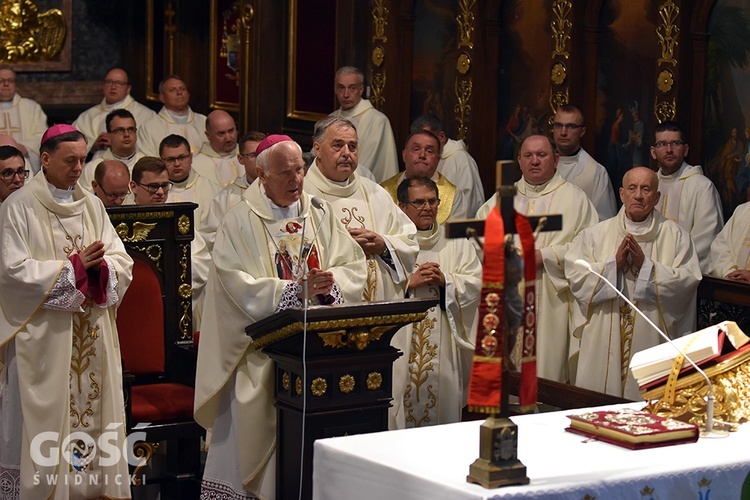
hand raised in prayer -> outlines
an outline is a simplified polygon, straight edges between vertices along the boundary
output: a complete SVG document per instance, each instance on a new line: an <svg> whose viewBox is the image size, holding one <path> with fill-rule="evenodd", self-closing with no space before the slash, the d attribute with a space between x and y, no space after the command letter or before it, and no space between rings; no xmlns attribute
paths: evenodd
<svg viewBox="0 0 750 500"><path fill-rule="evenodd" d="M103 242L97 240L93 242L84 249L79 252L79 256L83 265L86 270L93 269L99 271L104 260L105 251Z"/></svg>
<svg viewBox="0 0 750 500"><path fill-rule="evenodd" d="M624 241L627 241L629 255L633 271L637 273L639 272L644 261L645 257L644 253L641 247L632 234L627 234Z"/></svg>
<svg viewBox="0 0 750 500"><path fill-rule="evenodd" d="M739 269L728 273L726 277L731 280L741 281L750 283L750 270L743 269Z"/></svg>
<svg viewBox="0 0 750 500"><path fill-rule="evenodd" d="M98 150L104 150L110 147L109 134L106 132L101 132L95 140L93 145L91 149L95 151Z"/></svg>
<svg viewBox="0 0 750 500"><path fill-rule="evenodd" d="M411 290L424 286L445 286L445 277L440 268L439 264L434 262L426 262L428 263L421 264L409 278L408 289Z"/></svg>
<svg viewBox="0 0 750 500"><path fill-rule="evenodd" d="M348 228L349 233L361 247L367 256L374 255L380 255L385 251L387 247L383 238L378 234L365 228Z"/></svg>
<svg viewBox="0 0 750 500"><path fill-rule="evenodd" d="M622 241L617 250L615 258L616 258L616 265L618 273L625 274L629 269L630 265L628 261L629 249L628 241L627 240L630 235L628 234Z"/></svg>
<svg viewBox="0 0 750 500"><path fill-rule="evenodd" d="M318 269L311 269L307 274L308 297L312 297L316 295L329 295L335 282L333 274L329 271L325 271Z"/></svg>

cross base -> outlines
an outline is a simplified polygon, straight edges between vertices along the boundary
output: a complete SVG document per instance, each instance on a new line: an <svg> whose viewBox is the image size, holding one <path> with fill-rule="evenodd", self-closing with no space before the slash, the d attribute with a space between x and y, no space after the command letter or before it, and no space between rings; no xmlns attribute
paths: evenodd
<svg viewBox="0 0 750 500"><path fill-rule="evenodd" d="M526 467L517 458L517 450L518 428L509 418L498 418L491 416L480 426L480 457L471 464L467 482L478 484L486 488L494 488L511 485L522 485L529 484L530 480L526 475Z"/></svg>

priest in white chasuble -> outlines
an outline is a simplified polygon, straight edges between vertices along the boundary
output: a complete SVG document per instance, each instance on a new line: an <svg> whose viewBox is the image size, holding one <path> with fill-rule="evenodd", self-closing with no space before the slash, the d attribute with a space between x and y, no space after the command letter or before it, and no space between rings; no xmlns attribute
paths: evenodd
<svg viewBox="0 0 750 500"><path fill-rule="evenodd" d="M546 136L529 136L522 144L518 160L523 176L516 184L517 193L514 199L514 207L517 212L529 216L561 213L563 222L562 230L540 232L535 241L537 268L536 293L538 345L537 350L537 376L561 382L568 381L568 351L571 337L568 326L574 312L575 301L570 292L564 269L564 260L569 243L584 229L598 222L598 213L586 194L578 187L564 180L555 169L559 158ZM497 203L497 192L477 212L477 218L484 218Z"/></svg>
<svg viewBox="0 0 750 500"><path fill-rule="evenodd" d="M357 173L359 141L356 129L352 123L342 118L329 117L316 124L313 147L316 157L306 176L305 191L329 202L332 206L334 216L345 225L348 231L360 245L367 258L366 285L361 299L365 301L399 300L404 298L408 277L413 267L419 246L414 239L416 227L392 200L389 194L379 185ZM404 428L404 417L400 399L405 389L407 363L403 355L394 364L393 405L389 413L389 428ZM392 339L392 345L404 352L408 352L409 341L404 330L400 330Z"/></svg>
<svg viewBox="0 0 750 500"><path fill-rule="evenodd" d="M410 349L405 354L408 360L408 383L404 398L406 427L412 427L459 422L466 400L476 333L476 325L482 281L482 265L472 244L464 238L449 239L445 237L444 228L437 223L437 209L440 202L438 187L432 179L425 177L413 177L403 181L398 188L399 206L416 225L420 251L408 284L408 293L410 297L440 299L440 304L430 309L426 318L409 326Z"/></svg>
<svg viewBox="0 0 750 500"><path fill-rule="evenodd" d="M655 208L660 196L658 189L659 182L656 173L645 167L635 167L624 175L620 196L624 205L616 216L583 231L572 243L565 258L565 273L585 319L576 327L574 334L580 349L577 355L577 365L573 382L578 386L630 399L639 399L639 389L629 369L630 361L634 353L661 343L663 339L647 322L598 277L574 266L576 259L583 259L611 282L672 339L694 331L696 318L696 290L702 276L697 252L688 231L677 224L664 218Z"/></svg>
<svg viewBox="0 0 750 500"><path fill-rule="evenodd" d="M39 151L44 175L38 175L1 205L0 222L3 250L0 254L0 469L3 498L130 498L127 457L108 459L102 443L125 450L125 418L120 351L115 322L116 308L132 279L132 264L100 201L77 184L88 150L84 135L70 125L55 125L44 133Z"/></svg>
<svg viewBox="0 0 750 500"><path fill-rule="evenodd" d="M750 282L750 201L738 206L724 227L717 236L711 245L707 263L708 267L708 274L713 276L746 282Z"/></svg>
<svg viewBox="0 0 750 500"><path fill-rule="evenodd" d="M304 296L302 276L307 275L307 291L313 304L334 304L360 301L366 274L364 253L337 219L331 206L325 203L322 209L311 207L311 196L303 193L304 167L301 148L287 136L272 135L261 141L257 149L258 179L245 190L239 203L230 209L217 230L213 254L213 270L209 273L197 363L195 414L196 421L213 432L203 479L203 497L208 498L275 498L276 410L273 403L273 363L266 354L253 348L244 330L247 326L285 308L301 307Z"/></svg>

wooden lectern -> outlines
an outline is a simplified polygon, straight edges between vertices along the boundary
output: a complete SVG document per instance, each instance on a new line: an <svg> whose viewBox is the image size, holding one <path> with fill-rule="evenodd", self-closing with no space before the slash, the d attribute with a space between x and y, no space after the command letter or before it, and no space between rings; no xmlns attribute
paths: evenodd
<svg viewBox="0 0 750 500"><path fill-rule="evenodd" d="M403 325L424 319L429 309L439 303L434 299L412 299L399 302L379 302L310 307L307 312L307 326L304 321L305 312L301 309L284 310L247 327L245 332L251 337L254 346L263 350L275 363L275 385L274 394L277 410L277 459L276 498L299 498L301 459L302 461L302 498L310 498L312 493L312 463L313 443L316 439L388 430L388 411L392 397L392 364L402 353L390 345L391 338Z"/></svg>

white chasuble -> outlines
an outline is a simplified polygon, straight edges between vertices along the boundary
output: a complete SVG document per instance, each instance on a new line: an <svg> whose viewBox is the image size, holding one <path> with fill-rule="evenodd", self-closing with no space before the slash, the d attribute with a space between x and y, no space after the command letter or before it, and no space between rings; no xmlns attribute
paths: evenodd
<svg viewBox="0 0 750 500"><path fill-rule="evenodd" d="M194 156L192 167L198 174L223 187L227 186L231 183L238 177L245 174L244 166L240 164L237 158L238 146L229 154L220 154L213 150L209 143L204 142L201 147L200 152Z"/></svg>
<svg viewBox="0 0 750 500"><path fill-rule="evenodd" d="M655 209L647 220L643 231L630 232L643 250L645 258L640 270L630 266L618 273L615 257L618 247L629 232L626 228L624 207L616 216L583 231L572 243L565 258L565 269L571 291L581 307L583 319L574 332L580 346L574 384L589 389L635 400L639 398L639 389L628 367L634 353L661 343L663 338L595 274L580 272L573 263L580 258L590 263L594 269L614 284L672 339L694 331L696 316L696 292L701 276L697 254L688 232L677 224L667 220Z"/></svg>
<svg viewBox="0 0 750 500"><path fill-rule="evenodd" d="M6 355L15 353L14 359L0 359L0 366L15 367L19 383L16 387L5 385L12 374L0 373L3 413L8 400L18 398L21 413L10 416L21 436L20 491L23 498L130 498L127 460L118 455L109 460L103 444L123 450L125 423L120 352L115 321L116 306L130 282L132 263L98 199L76 187L72 201L65 203L55 201L43 175L34 177L27 187L3 204L0 210L0 229L3 251L0 255L0 289L2 312L0 319L0 342ZM106 295L102 304L96 304L76 287L76 276L68 258L98 239L105 244L106 275L98 278L89 273L89 288L93 278L103 285ZM0 435L7 429L2 425Z"/></svg>
<svg viewBox="0 0 750 500"><path fill-rule="evenodd" d="M417 298L439 298L443 303L431 308L426 318L409 326L411 344L408 353L408 382L404 398L406 428L459 422L466 399L475 342L482 269L481 263L471 243L464 239L448 239L444 237L444 229L436 223L430 230L418 231L417 236L420 246L420 252L414 267L430 262L436 262L445 276L446 283L443 292L438 286L424 286L413 290L412 295Z"/></svg>
<svg viewBox="0 0 750 500"><path fill-rule="evenodd" d="M708 275L724 278L731 272L740 269L750 269L750 201L738 206L724 227L711 245L708 261Z"/></svg>
<svg viewBox="0 0 750 500"><path fill-rule="evenodd" d="M172 188L169 192L167 198L167 203L188 202L197 203L198 205L194 212L194 222L196 229L200 230L204 221L206 220L208 211L213 200L220 191L221 187L205 178L199 175L196 171L191 169L190 173L184 181L180 182L174 182Z"/></svg>

